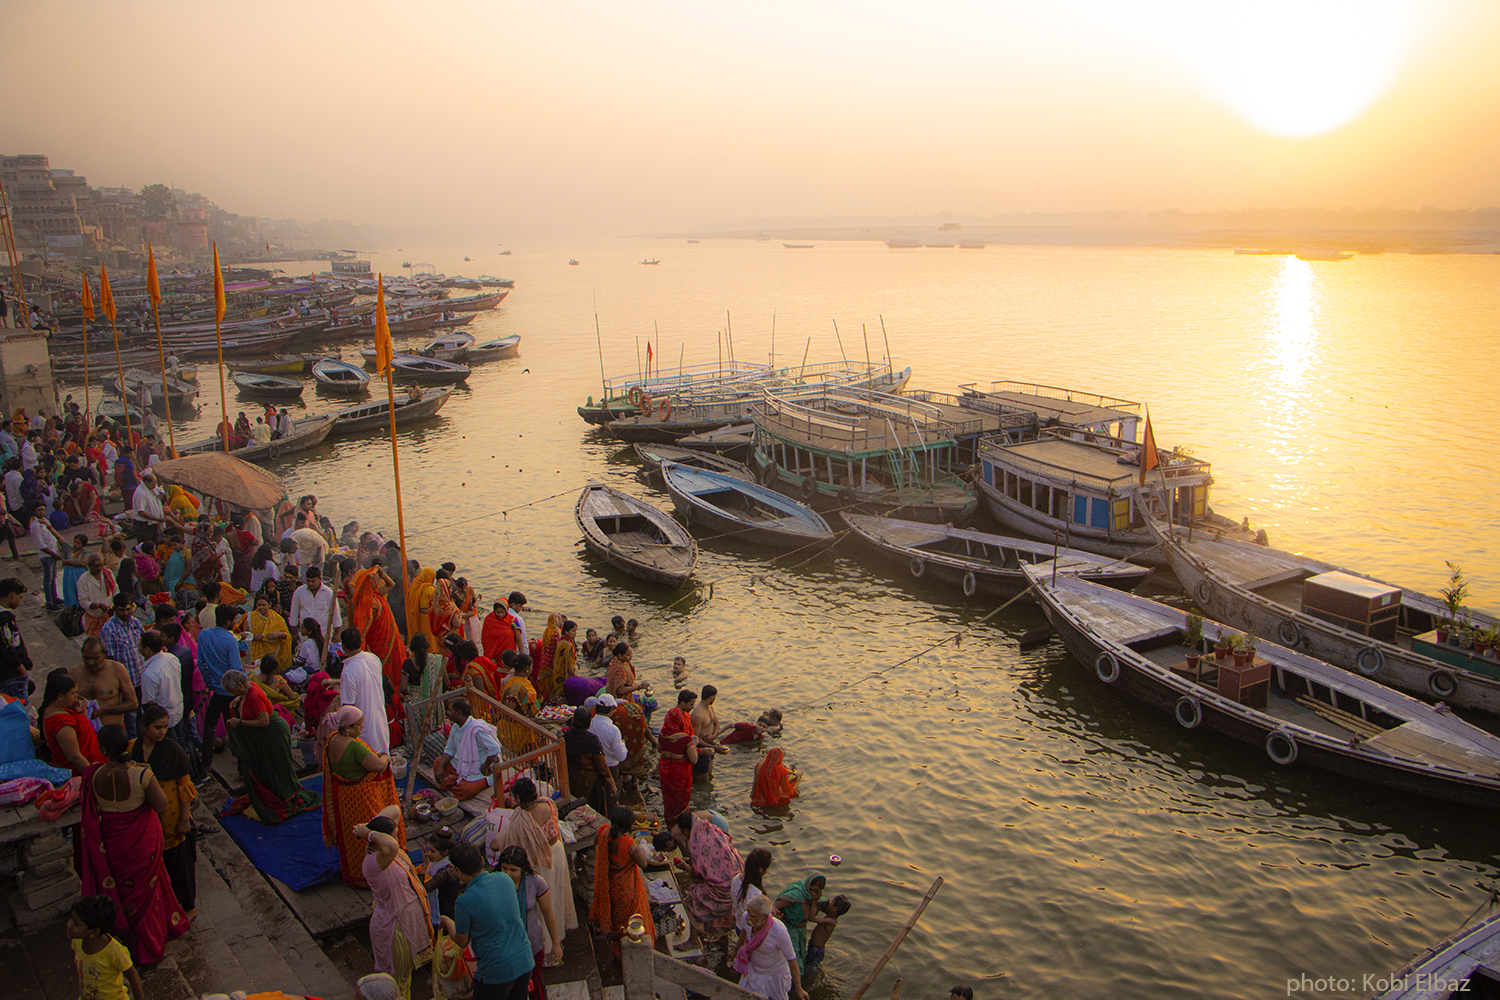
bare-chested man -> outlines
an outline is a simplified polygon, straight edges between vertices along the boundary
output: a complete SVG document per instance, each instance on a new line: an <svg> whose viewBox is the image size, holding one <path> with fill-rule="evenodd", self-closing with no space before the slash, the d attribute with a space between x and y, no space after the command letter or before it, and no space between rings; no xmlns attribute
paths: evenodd
<svg viewBox="0 0 1500 1000"><path fill-rule="evenodd" d="M68 673L77 684L80 699L97 704L90 714L101 725L124 724L124 717L139 710L139 703L127 669L122 663L108 659L103 642L95 636L82 643L82 664L69 668Z"/></svg>
<svg viewBox="0 0 1500 1000"><path fill-rule="evenodd" d="M711 775L713 759L716 754L728 752L718 742L720 735L720 726L715 705L717 690L714 685L709 684L703 686L698 704L692 710L689 717L700 746L713 751L706 753L701 752L693 767L693 775Z"/></svg>

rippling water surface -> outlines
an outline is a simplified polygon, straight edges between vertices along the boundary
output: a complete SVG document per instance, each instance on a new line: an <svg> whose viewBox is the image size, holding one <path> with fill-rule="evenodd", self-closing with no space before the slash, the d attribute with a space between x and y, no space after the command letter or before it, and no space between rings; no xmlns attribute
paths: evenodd
<svg viewBox="0 0 1500 1000"><path fill-rule="evenodd" d="M1214 463L1216 508L1267 527L1275 543L1432 592L1452 558L1473 578L1474 605L1500 609L1499 525L1492 496L1500 421L1500 256L1369 256L1335 263L1190 250L1048 247L892 251L878 244L829 244L798 252L770 243L621 240L523 247L502 258L495 244L408 247L372 255L378 270L429 262L446 273L514 277L513 295L471 327L481 338L522 333L522 358L481 366L433 424L400 435L408 547L425 565L450 558L486 594L525 590L538 628L547 609L602 627L615 612L644 621L637 662L662 691L673 655L687 656L693 686L715 682L726 718L795 705L782 746L804 773L803 794L783 816L748 806L754 755L720 757L711 787L696 794L731 818L742 849L762 843L774 850L773 889L820 867L852 902L814 996L849 996L936 875L947 883L871 994L904 977L908 996L945 996L948 984L969 980L980 997L1280 997L1296 975L1360 978L1393 969L1479 907L1498 871L1493 817L1271 764L1260 751L1181 729L1106 690L1056 644L1023 655L1014 640L1042 617L1021 605L979 624L992 608L887 571L845 544L798 567L712 540L704 545L693 590L668 594L594 565L584 554L571 511L577 488L594 476L671 506L665 492L636 480L634 456L577 418L573 408L600 389L595 304L608 372L631 372L649 337L666 365L714 361L731 330L736 357L765 361L773 349L779 363L839 356L864 357L891 354L916 370L912 386L952 391L956 384L1018 378L1149 402L1160 444L1183 444ZM277 467L295 493L316 491L330 515L395 532L388 439L337 440ZM967 634L892 670L891 665L969 625ZM1146 588L1181 602L1169 577ZM311 410L337 408L307 390ZM194 425L208 433L216 406Z"/></svg>

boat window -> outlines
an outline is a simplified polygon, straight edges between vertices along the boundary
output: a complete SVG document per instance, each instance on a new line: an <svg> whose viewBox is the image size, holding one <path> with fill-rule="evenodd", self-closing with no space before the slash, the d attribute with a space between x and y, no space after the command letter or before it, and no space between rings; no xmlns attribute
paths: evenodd
<svg viewBox="0 0 1500 1000"><path fill-rule="evenodd" d="M1120 497L1113 500L1113 530L1122 531L1129 529L1130 517L1130 501L1128 497Z"/></svg>
<svg viewBox="0 0 1500 1000"><path fill-rule="evenodd" d="M1054 488L1052 492L1053 505L1051 514L1056 520L1064 521L1068 519L1069 496L1065 491Z"/></svg>
<svg viewBox="0 0 1500 1000"><path fill-rule="evenodd" d="M1019 478L1014 473L1006 472L1006 492L1009 497L1016 500L1018 496L1018 484Z"/></svg>
<svg viewBox="0 0 1500 1000"><path fill-rule="evenodd" d="M992 462L983 462L983 470L985 482L992 487L995 485L994 478L994 467Z"/></svg>
<svg viewBox="0 0 1500 1000"><path fill-rule="evenodd" d="M1087 524L1088 518L1088 497L1080 496L1075 495L1074 504L1073 522L1079 524Z"/></svg>
<svg viewBox="0 0 1500 1000"><path fill-rule="evenodd" d="M1050 511L1051 507L1051 488L1045 484L1037 483L1034 488L1034 506L1037 510L1045 513Z"/></svg>
<svg viewBox="0 0 1500 1000"><path fill-rule="evenodd" d="M1099 498L1092 498L1090 526L1099 529L1110 529L1110 505L1107 500Z"/></svg>
<svg viewBox="0 0 1500 1000"><path fill-rule="evenodd" d="M1020 479L1019 484L1019 489L1018 502L1025 506L1031 507L1033 499L1032 481L1025 479Z"/></svg>

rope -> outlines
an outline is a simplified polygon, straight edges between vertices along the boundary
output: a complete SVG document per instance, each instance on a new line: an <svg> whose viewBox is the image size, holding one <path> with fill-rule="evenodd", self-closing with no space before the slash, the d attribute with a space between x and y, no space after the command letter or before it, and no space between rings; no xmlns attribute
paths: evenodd
<svg viewBox="0 0 1500 1000"><path fill-rule="evenodd" d="M967 626L952 633L920 650L908 657L880 670L837 687L818 698L794 706L787 712L793 712L824 701L838 693L880 676L906 664L950 641L955 641L963 635L992 618L1031 592L1032 587L1028 586L1025 590Z"/></svg>
<svg viewBox="0 0 1500 1000"><path fill-rule="evenodd" d="M1500 888L1495 885L1487 886L1476 882L1476 887L1488 890L1488 897L1458 926L1460 930L1476 917L1479 912L1487 907L1493 908L1500 900Z"/></svg>
<svg viewBox="0 0 1500 1000"><path fill-rule="evenodd" d="M487 518L499 514L504 517L510 512L532 506L561 497L575 494L588 484L585 483L551 495L511 507L493 510L465 519L414 531L407 532L408 537L433 532Z"/></svg>

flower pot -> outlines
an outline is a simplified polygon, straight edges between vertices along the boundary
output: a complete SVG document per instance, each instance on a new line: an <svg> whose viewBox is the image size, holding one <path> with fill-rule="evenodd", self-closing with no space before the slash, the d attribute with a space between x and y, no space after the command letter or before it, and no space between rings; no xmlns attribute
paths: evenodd
<svg viewBox="0 0 1500 1000"><path fill-rule="evenodd" d="M1252 655L1250 652L1237 649L1233 651L1234 666L1239 667L1245 666L1249 661Z"/></svg>
<svg viewBox="0 0 1500 1000"><path fill-rule="evenodd" d="M1226 659L1231 651L1232 647L1225 645L1216 645L1214 649L1214 657L1216 661L1222 661Z"/></svg>
<svg viewBox="0 0 1500 1000"><path fill-rule="evenodd" d="M1198 672L1201 655L1195 652L1187 655L1186 659L1187 667L1196 674Z"/></svg>
<svg viewBox="0 0 1500 1000"><path fill-rule="evenodd" d="M1437 629L1435 637L1438 644L1446 644L1448 637L1448 631L1445 629Z"/></svg>
<svg viewBox="0 0 1500 1000"><path fill-rule="evenodd" d="M1461 637L1457 634L1450 634L1448 641L1450 645L1457 647L1461 644Z"/></svg>

